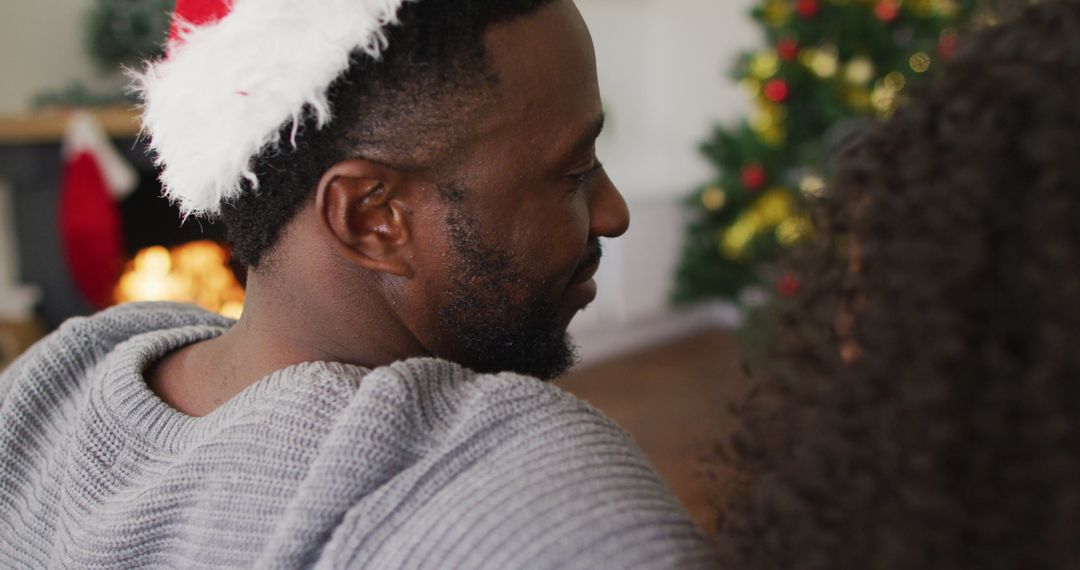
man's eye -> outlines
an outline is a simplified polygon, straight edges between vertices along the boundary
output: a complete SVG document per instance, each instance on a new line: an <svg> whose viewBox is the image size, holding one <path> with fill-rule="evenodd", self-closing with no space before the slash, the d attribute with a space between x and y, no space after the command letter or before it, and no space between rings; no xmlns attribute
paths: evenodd
<svg viewBox="0 0 1080 570"><path fill-rule="evenodd" d="M592 168L579 174L573 175L571 177L575 185L575 190L579 189L583 186L603 170L603 166L601 162L597 160Z"/></svg>

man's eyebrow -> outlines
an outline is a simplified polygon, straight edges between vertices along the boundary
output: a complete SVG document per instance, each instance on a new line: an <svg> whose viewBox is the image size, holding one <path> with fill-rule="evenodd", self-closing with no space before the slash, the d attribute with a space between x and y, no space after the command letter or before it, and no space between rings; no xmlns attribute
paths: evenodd
<svg viewBox="0 0 1080 570"><path fill-rule="evenodd" d="M570 153L575 156L583 153L591 148L599 137L603 130L605 125L606 115L602 113L594 122L587 132L575 143Z"/></svg>

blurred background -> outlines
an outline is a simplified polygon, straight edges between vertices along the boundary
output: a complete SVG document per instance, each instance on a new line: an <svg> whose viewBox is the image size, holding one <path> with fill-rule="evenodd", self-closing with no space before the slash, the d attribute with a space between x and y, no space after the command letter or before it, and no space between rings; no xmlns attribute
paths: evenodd
<svg viewBox="0 0 1080 570"><path fill-rule="evenodd" d="M584 361L561 385L598 406L630 430L701 525L710 528L728 480L711 455L717 441L734 429L729 408L748 386L742 356L766 337L769 309L799 288L799 281L777 269L776 260L809 236L805 202L825 190L830 159L868 126L892 113L913 86L931 76L959 46L965 28L993 23L1002 3L970 0L576 0L593 33L609 125L600 142L600 156L631 207L633 223L627 236L608 244L598 279L601 296L572 326ZM161 54L169 0L3 0L0 17L0 368L65 319L124 301L166 299L190 301L234 317L242 312L243 292L231 270L220 227L194 220L181 225L177 212L161 198L154 168L137 136L138 121L120 69Z"/></svg>

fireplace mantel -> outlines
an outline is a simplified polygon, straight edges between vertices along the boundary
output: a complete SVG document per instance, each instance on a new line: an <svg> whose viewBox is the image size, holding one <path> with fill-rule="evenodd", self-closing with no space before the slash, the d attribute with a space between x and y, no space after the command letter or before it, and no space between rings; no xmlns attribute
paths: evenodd
<svg viewBox="0 0 1080 570"><path fill-rule="evenodd" d="M50 110L21 114L8 114L0 115L0 145L23 145L57 143L61 141L65 133L72 110ZM110 137L124 139L136 137L140 129L139 114L133 109L116 107L112 108L88 109L101 123Z"/></svg>

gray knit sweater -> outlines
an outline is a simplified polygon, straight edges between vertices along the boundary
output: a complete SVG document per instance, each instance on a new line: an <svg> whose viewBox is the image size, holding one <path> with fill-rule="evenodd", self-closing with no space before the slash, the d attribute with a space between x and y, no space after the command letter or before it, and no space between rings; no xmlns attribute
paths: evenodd
<svg viewBox="0 0 1080 570"><path fill-rule="evenodd" d="M300 364L271 374L204 418L187 417L162 402L146 385L141 371L172 349L222 334L232 322L189 306L144 304L119 307L92 317L69 321L0 376L0 568L328 568L409 569L703 568L713 565L711 548L626 434L586 404L546 383L513 374L478 375L446 361L419 358L375 370L328 362Z"/></svg>

